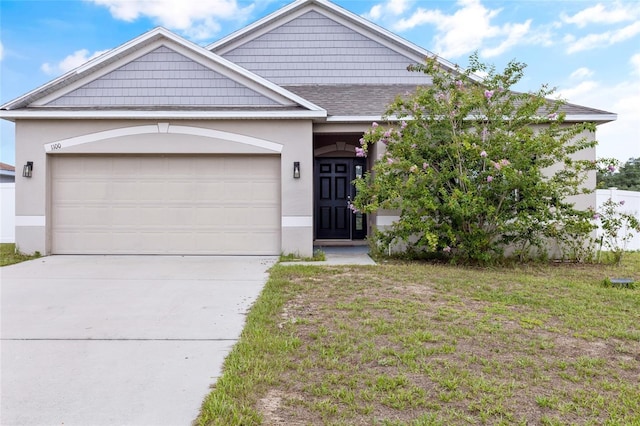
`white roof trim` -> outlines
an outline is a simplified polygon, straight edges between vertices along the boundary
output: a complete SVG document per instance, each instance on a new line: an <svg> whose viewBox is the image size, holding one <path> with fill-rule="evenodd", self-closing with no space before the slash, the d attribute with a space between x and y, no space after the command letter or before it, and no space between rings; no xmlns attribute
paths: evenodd
<svg viewBox="0 0 640 426"><path fill-rule="evenodd" d="M589 122L593 121L604 122L609 122L617 120L617 114L599 113L592 114L567 114L565 117L565 121L578 122Z"/></svg>
<svg viewBox="0 0 640 426"><path fill-rule="evenodd" d="M354 123L380 121L397 121L401 118L394 116L387 117L377 116L328 116L326 120L327 123ZM595 113L593 114L566 114L564 122L609 122L617 120L617 114L600 113L602 114ZM468 119L474 120L481 119L481 117L473 116L469 116ZM411 120L411 117L407 117L403 120Z"/></svg>
<svg viewBox="0 0 640 426"><path fill-rule="evenodd" d="M59 118L82 119L146 119L150 118L159 119L277 119L303 119L326 118L327 114L325 110L315 111L223 111L200 111L196 110L186 111L144 111L128 110L106 111L86 110L82 111L54 110L22 110L0 111L0 118L9 119L52 119Z"/></svg>
<svg viewBox="0 0 640 426"><path fill-rule="evenodd" d="M32 96L58 84L72 76L90 72L95 67L120 55L125 56L129 50L154 39L163 37L195 53L205 57L214 63L230 70L238 75L267 89L275 94L312 111L324 111L322 108L291 92L233 63L198 45L180 37L162 27L158 27L98 57L52 81L43 85L12 101L0 106L0 110L8 110ZM268 96L264 90L261 94Z"/></svg>
<svg viewBox="0 0 640 426"><path fill-rule="evenodd" d="M309 0L297 0L256 21L251 24L240 29L226 36L221 39L206 46L205 49L212 51L220 46L228 43L237 38L240 38L249 33L251 33L262 26L267 24L271 21L276 20L299 8Z"/></svg>
<svg viewBox="0 0 640 426"><path fill-rule="evenodd" d="M163 28L159 27L127 42L114 49L112 49L80 66L64 74L57 78L46 83L19 97L0 106L0 110L11 109L11 106L19 103L35 94L66 80L70 77L81 73L112 58L134 46L143 43L151 38L160 34L168 36L168 31Z"/></svg>
<svg viewBox="0 0 640 426"><path fill-rule="evenodd" d="M381 116L377 116L328 116L326 121L329 123L342 123L367 122L371 123L375 121L395 121L399 120L395 117L390 117L384 118Z"/></svg>

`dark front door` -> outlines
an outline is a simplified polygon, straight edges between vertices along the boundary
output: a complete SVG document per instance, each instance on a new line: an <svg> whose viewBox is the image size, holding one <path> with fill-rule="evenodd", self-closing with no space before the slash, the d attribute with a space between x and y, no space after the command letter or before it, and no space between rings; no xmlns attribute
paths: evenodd
<svg viewBox="0 0 640 426"><path fill-rule="evenodd" d="M363 239L366 235L366 221L363 213L354 213L349 207L351 201L355 195L355 188L352 182L358 176L362 176L365 170L365 158L316 158L315 163L315 226L317 239Z"/></svg>

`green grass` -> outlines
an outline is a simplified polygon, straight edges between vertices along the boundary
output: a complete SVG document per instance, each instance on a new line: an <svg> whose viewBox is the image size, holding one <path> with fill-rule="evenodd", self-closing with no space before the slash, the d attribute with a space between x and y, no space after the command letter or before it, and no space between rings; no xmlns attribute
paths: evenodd
<svg viewBox="0 0 640 426"><path fill-rule="evenodd" d="M312 424L351 425L529 425L640 425L640 290L603 286L606 276L626 276L640 280L640 253L631 253L619 269L600 265L530 265L507 268L483 269L421 263L391 263L369 267L275 266L265 289L248 316L242 336L225 362L224 372L204 402L198 425Z"/></svg>
<svg viewBox="0 0 640 426"><path fill-rule="evenodd" d="M280 262L284 262L315 261L325 261L326 259L325 253L321 250L315 250L312 257L305 257L298 254L293 253L285 254L281 254L279 260Z"/></svg>
<svg viewBox="0 0 640 426"><path fill-rule="evenodd" d="M34 255L28 255L22 254L18 251L16 251L16 246L12 243L0 243L0 266L4 266L19 263L28 260L34 259L40 257L40 255L37 251Z"/></svg>

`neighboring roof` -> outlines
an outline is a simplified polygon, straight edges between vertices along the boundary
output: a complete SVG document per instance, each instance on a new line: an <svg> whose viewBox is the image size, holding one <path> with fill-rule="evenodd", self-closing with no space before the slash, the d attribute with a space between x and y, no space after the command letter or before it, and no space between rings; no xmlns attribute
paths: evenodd
<svg viewBox="0 0 640 426"><path fill-rule="evenodd" d="M3 171L11 172L15 172L15 167L11 165L1 162L0 163L0 170Z"/></svg>
<svg viewBox="0 0 640 426"><path fill-rule="evenodd" d="M186 40L163 28L158 27L118 47L42 86L12 101L0 106L0 118L10 118L27 117L31 118L53 116L57 117L65 116L65 111L71 115L75 111L46 106L49 102L80 87L83 83L88 83L111 71L137 52L161 43L178 49L183 53L198 59L200 64L207 64L237 82L246 86L275 101L280 105L266 105L263 111L257 111L253 108L249 107L237 114L240 118L257 117L264 113L268 116L278 116L269 110L275 109L286 116L297 115L304 117L323 117L327 115L323 109L302 98L243 68L201 47ZM81 116L100 116L101 109L78 108ZM156 109L150 108L133 115L135 117L161 116ZM218 117L220 110L209 111L205 109L199 110L201 115L212 118ZM230 112L234 111L233 105L229 105L222 115L228 117ZM30 109L34 105L42 108ZM128 106L120 109L129 110Z"/></svg>
<svg viewBox="0 0 640 426"><path fill-rule="evenodd" d="M4 163L0 162L0 175L4 176L8 176L12 178L15 177L15 167L11 165Z"/></svg>

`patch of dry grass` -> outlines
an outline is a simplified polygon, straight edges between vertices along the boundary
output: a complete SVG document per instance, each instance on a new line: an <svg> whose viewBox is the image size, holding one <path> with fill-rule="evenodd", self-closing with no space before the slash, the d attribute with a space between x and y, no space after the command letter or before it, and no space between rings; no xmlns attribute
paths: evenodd
<svg viewBox="0 0 640 426"><path fill-rule="evenodd" d="M200 424L304 424L397 425L516 424L562 425L640 424L640 289L607 288L601 284L606 277L627 276L640 280L640 252L627 256L623 269L611 269L598 265L555 265L492 269L478 269L419 263L397 263L368 267L276 267L263 295L249 317L247 329L241 340L242 354L235 349L225 365L225 373L203 406ZM244 383L241 393L229 392L232 386ZM258 321L254 314L257 308L265 316ZM259 303L270 306L268 314ZM266 341L279 343L265 347ZM227 405L216 404L223 399Z"/></svg>

